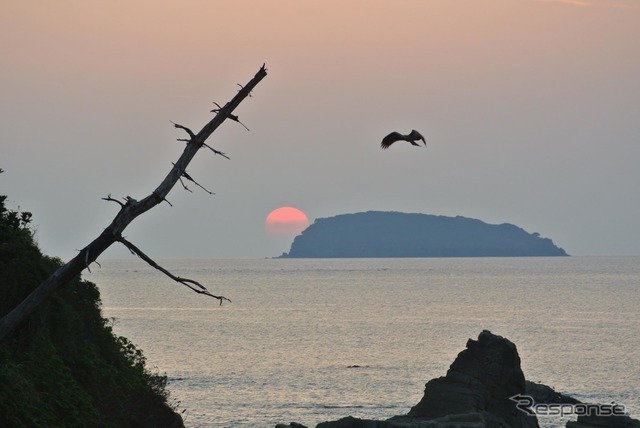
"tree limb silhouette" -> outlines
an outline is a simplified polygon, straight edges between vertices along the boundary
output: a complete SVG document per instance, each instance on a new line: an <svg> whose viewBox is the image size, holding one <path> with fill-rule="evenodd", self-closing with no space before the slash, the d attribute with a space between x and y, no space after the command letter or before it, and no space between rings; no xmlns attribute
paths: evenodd
<svg viewBox="0 0 640 428"><path fill-rule="evenodd" d="M197 293L206 295L218 299L221 305L223 301L227 301L231 302L231 300L223 296L217 296L210 293L205 286L194 280L175 276L169 271L158 264L133 244L124 238L120 237L116 240L126 246L132 254L136 255L146 262L151 266L160 271L175 281L186 286Z"/></svg>
<svg viewBox="0 0 640 428"><path fill-rule="evenodd" d="M225 154L216 150L205 144L209 136L230 116L234 110L251 92L255 87L267 74L264 63L253 78L239 90L237 94L217 112L215 116L196 134L188 128L174 123L174 127L184 130L189 135L184 150L172 168L157 188L150 194L139 201L129 197L125 198L125 203L115 200L110 195L104 200L117 202L120 206L119 212L101 234L85 247L73 258L32 291L21 303L0 319L0 341L28 316L57 289L78 275L101 255L109 247L116 242L120 242L148 263L167 274L168 271L163 270L135 246L122 238L122 232L136 218L167 199L165 198L182 176L187 167L201 147L207 147L215 153L228 158ZM222 301L229 299L211 294L203 287L194 281L169 275L173 279L199 293L204 294Z"/></svg>
<svg viewBox="0 0 640 428"><path fill-rule="evenodd" d="M186 171L182 171L181 178L180 176L179 180L185 190L192 192L184 183L182 179L183 178L184 178L192 182L199 187L209 194L211 195L215 195L215 193L210 191L204 187L192 178Z"/></svg>

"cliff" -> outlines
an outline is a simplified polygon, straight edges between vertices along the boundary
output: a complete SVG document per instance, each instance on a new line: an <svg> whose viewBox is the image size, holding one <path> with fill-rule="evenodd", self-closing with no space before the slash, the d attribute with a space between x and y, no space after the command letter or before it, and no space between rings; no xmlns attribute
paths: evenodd
<svg viewBox="0 0 640 428"><path fill-rule="evenodd" d="M77 277L57 292L13 332L0 342L0 427L38 427L70 426L85 427L184 427L182 419L168 403L168 393L165 389L167 378L149 371L146 366L144 354L125 338L114 335L109 323L101 314L99 291L94 284ZM0 316L4 315L62 264L60 260L42 255L28 226L32 216L26 212L19 213L5 208L5 196L0 196Z"/></svg>
<svg viewBox="0 0 640 428"><path fill-rule="evenodd" d="M480 220L458 216L452 217L394 212L369 211L360 213L339 215L332 217L318 219L294 239L289 252L281 257L299 258L418 257L500 257L523 256L568 256L565 251L553 244L550 239L541 237L536 233L531 234L516 226L508 223L497 225L488 224Z"/></svg>

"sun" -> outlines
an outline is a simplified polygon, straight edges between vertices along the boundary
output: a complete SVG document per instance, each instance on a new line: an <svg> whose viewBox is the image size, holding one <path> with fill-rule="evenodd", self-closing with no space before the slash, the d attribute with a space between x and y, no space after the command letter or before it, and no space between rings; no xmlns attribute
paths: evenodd
<svg viewBox="0 0 640 428"><path fill-rule="evenodd" d="M306 214L300 210L296 208L288 206L283 206L270 212L265 221L265 229L268 235L274 237L295 236L305 229L309 224Z"/></svg>

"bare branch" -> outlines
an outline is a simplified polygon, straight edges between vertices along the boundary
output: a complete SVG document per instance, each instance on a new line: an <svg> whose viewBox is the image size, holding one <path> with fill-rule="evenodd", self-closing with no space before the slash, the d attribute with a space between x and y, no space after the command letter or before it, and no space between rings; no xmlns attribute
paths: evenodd
<svg viewBox="0 0 640 428"><path fill-rule="evenodd" d="M246 88L242 85L238 83L237 86L238 86L242 89L239 90L239 92L245 89ZM246 96L251 97L252 97L251 92L252 91L248 91L248 95Z"/></svg>
<svg viewBox="0 0 640 428"><path fill-rule="evenodd" d="M89 248L85 249L85 263L87 270L91 273L90 267L89 254Z"/></svg>
<svg viewBox="0 0 640 428"><path fill-rule="evenodd" d="M196 185L206 192L211 195L215 195L215 193L210 191L201 185L193 179L185 172L183 172L183 176L187 179L191 181Z"/></svg>
<svg viewBox="0 0 640 428"><path fill-rule="evenodd" d="M238 119L238 117L234 115L230 115L229 118L235 121L240 124L248 131L250 131L250 129Z"/></svg>
<svg viewBox="0 0 640 428"><path fill-rule="evenodd" d="M268 74L264 64L246 85L241 87L237 94L196 134L188 128L174 123L174 127L184 130L189 136L191 140L186 145L176 164L152 193L138 201L132 198L128 198L112 221L102 232L73 258L54 272L28 295L25 299L0 319L0 341L26 318L56 290L76 277L90 264L96 260L101 254L115 242L120 241L122 233L131 222L139 216L166 200L168 194L178 182L181 175L180 171L185 171L190 162L212 133L218 128L261 81ZM211 151L228 159L225 154L207 146ZM220 297L211 295L221 300L227 300ZM194 283L186 280L186 285ZM198 290L202 294L211 294ZM105 200L114 200L109 197Z"/></svg>
<svg viewBox="0 0 640 428"><path fill-rule="evenodd" d="M182 177L180 177L179 180L180 184L182 185L184 189L192 193L192 190L187 187L184 183L182 179Z"/></svg>
<svg viewBox="0 0 640 428"><path fill-rule="evenodd" d="M166 197L162 196L158 196L158 197L160 200L161 201L157 203L164 202L168 203L170 207L173 207L173 205ZM155 191L154 192L155 194Z"/></svg>
<svg viewBox="0 0 640 428"><path fill-rule="evenodd" d="M238 116L230 113L228 116L228 118L240 124L248 131L250 131L249 128L240 121ZM222 108L218 103L214 102L213 102L218 108L210 111L213 112L218 113Z"/></svg>
<svg viewBox="0 0 640 428"><path fill-rule="evenodd" d="M101 198L102 200L115 202L119 204L122 207L120 208L124 208L125 204L124 204L118 200L112 198L110 193L107 197L103 198Z"/></svg>
<svg viewBox="0 0 640 428"><path fill-rule="evenodd" d="M89 251L85 248L84 250L80 250L76 249L75 251L78 251L79 253L83 251L85 251L85 268L89 271L87 272L91 273L89 258ZM91 262L97 264L101 269L101 264L96 260L93 260L93 262Z"/></svg>
<svg viewBox="0 0 640 428"><path fill-rule="evenodd" d="M194 133L188 127L178 124L174 122L171 122L174 126L177 129L181 129L185 131L189 135L190 139L191 140L181 140L184 141L193 141L195 138L196 137Z"/></svg>
<svg viewBox="0 0 640 428"><path fill-rule="evenodd" d="M216 154L221 156L225 158L230 160L230 158L224 153L220 151L214 149L208 145L204 143L203 142L203 146L206 147L212 151Z"/></svg>
<svg viewBox="0 0 640 428"><path fill-rule="evenodd" d="M182 171L181 173L180 182L185 189L186 190L190 192L192 191L186 186L182 180L182 176L183 177L192 182L203 190L211 195L215 195L215 193L210 191L209 190L205 188L193 179L186 171ZM175 166L174 162L172 164Z"/></svg>
<svg viewBox="0 0 640 428"><path fill-rule="evenodd" d="M210 293L205 286L194 280L175 276L170 272L158 264L132 243L120 236L116 240L126 246L132 254L136 255L146 262L154 268L160 271L173 280L186 286L197 293L209 296L219 300L221 305L223 301L232 301L223 296L217 296Z"/></svg>

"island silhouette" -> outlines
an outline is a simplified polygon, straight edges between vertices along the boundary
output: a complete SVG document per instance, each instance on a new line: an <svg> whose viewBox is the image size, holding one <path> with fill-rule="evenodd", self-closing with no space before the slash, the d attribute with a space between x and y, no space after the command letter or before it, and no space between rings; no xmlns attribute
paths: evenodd
<svg viewBox="0 0 640 428"><path fill-rule="evenodd" d="M551 239L541 237L539 233L529 233L517 226L507 223L497 225L485 223L481 220L459 216L453 217L413 213L369 211L317 219L299 235L294 238L288 253L283 253L279 258L379 258L402 257L519 257L542 256L568 256L564 250L553 243Z"/></svg>

